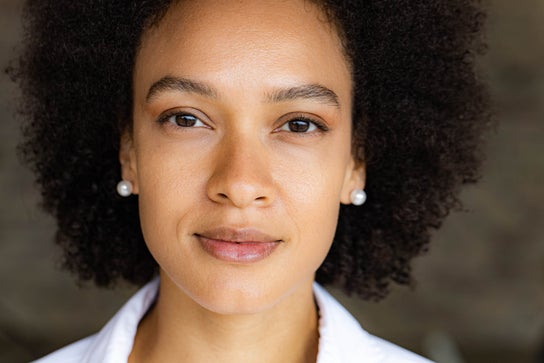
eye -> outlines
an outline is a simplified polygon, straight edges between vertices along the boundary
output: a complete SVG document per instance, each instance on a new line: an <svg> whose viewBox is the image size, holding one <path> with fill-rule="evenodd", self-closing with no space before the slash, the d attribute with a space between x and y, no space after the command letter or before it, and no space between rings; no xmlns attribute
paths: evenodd
<svg viewBox="0 0 544 363"><path fill-rule="evenodd" d="M164 121L168 122L177 126L190 128L191 127L207 127L207 125L202 122L199 118L193 115L185 113L175 113L177 114L167 115Z"/></svg>
<svg viewBox="0 0 544 363"><path fill-rule="evenodd" d="M302 118L297 118L288 121L278 129L281 131L286 131L296 133L307 133L315 131L321 129L315 121Z"/></svg>

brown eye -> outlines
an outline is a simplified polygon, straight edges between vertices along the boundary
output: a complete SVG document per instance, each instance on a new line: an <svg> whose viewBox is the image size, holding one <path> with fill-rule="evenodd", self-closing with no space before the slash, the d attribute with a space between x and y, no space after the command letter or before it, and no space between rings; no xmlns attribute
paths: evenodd
<svg viewBox="0 0 544 363"><path fill-rule="evenodd" d="M206 125L196 117L192 115L188 114L177 114L170 116L168 119L169 122L181 127L201 127Z"/></svg>
<svg viewBox="0 0 544 363"><path fill-rule="evenodd" d="M280 130L292 132L297 133L306 133L311 132L317 130L317 127L315 123L309 120L295 119L296 120L291 120L286 123L282 126Z"/></svg>

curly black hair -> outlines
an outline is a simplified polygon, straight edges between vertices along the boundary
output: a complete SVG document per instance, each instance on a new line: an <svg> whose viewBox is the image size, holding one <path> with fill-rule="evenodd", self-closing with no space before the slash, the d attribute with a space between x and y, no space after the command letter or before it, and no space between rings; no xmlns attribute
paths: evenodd
<svg viewBox="0 0 544 363"><path fill-rule="evenodd" d="M332 248L316 275L317 282L336 285L365 299L378 299L387 295L391 282L408 285L411 281L410 260L428 250L431 229L437 229L452 208L460 207L458 195L461 185L478 180L484 131L491 125L486 87L476 74L476 58L485 48L482 32L485 15L478 0L315 0L338 31L351 66L354 84L353 133L353 154L366 165L368 202L362 207L341 206L338 225ZM116 1L28 0L24 9L24 49L9 73L22 88L23 139L20 149L25 160L36 174L43 200L43 206L59 222L55 240L64 250L64 266L77 274L80 281L93 280L98 286L111 286L121 278L138 285L149 281L157 271L157 265L146 247L140 228L137 197L121 198L116 193L116 183L121 179L118 158L120 133L131 124L132 100L132 73L142 33L162 18L173 0L122 0Z"/></svg>

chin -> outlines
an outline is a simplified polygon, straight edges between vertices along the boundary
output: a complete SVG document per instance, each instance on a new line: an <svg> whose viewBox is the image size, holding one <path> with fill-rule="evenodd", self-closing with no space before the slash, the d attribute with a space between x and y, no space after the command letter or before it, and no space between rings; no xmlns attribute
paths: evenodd
<svg viewBox="0 0 544 363"><path fill-rule="evenodd" d="M274 293L273 289L267 289L261 283L259 287L253 286L241 285L236 283L226 287L225 284L218 284L207 289L201 292L190 293L190 297L199 305L205 309L217 314L224 315L237 315L256 314L272 308L281 301L284 296L281 292Z"/></svg>

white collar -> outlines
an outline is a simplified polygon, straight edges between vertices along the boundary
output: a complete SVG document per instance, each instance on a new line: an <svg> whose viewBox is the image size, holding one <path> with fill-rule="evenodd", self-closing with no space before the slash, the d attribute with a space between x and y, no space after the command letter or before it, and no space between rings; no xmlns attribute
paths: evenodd
<svg viewBox="0 0 544 363"><path fill-rule="evenodd" d="M364 363L378 363L383 361L383 354L371 335L366 332L349 312L332 297L323 287L314 282L313 288L316 301L319 308L319 345L317 363L335 363L360 362L364 356Z"/></svg>
<svg viewBox="0 0 544 363"><path fill-rule="evenodd" d="M393 344L371 335L364 331L359 324L346 309L341 306L329 293L315 282L313 288L315 299L319 309L319 342L317 363L382 363L429 363L429 361ZM149 309L156 299L159 287L159 279L156 278L140 289L117 313L98 333L68 346L41 359L36 363L51 363L55 362L72 363L114 363L127 362L132 349L139 322Z"/></svg>

